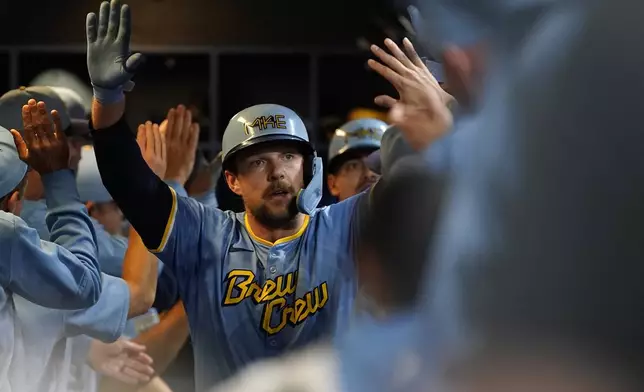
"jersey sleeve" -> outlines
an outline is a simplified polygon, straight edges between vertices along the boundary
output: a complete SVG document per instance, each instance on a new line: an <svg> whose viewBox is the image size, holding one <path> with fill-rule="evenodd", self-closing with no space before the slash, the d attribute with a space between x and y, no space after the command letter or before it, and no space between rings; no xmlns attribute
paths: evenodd
<svg viewBox="0 0 644 392"><path fill-rule="evenodd" d="M165 248L165 244L174 222L177 205L177 197L176 192L159 178L149 167L143 158L133 133L123 118L107 129L93 130L94 146L97 162L102 181L105 186L127 219L141 237L146 247L152 251L157 252Z"/></svg>
<svg viewBox="0 0 644 392"><path fill-rule="evenodd" d="M0 242L7 251L0 261L0 279L3 287L41 306L60 309L77 309L86 308L96 303L101 292L101 278L97 257L95 237L91 223L84 206L79 200L78 195L69 193L69 183L74 181L72 173L65 171L43 176L49 210L47 218L52 242L41 240L36 230L29 227L22 219L5 213L0 220Z"/></svg>
<svg viewBox="0 0 644 392"><path fill-rule="evenodd" d="M45 200L36 200L38 201L24 200L22 202L22 207L20 217L31 227L37 231L41 239L45 240L49 240L50 236L46 223L47 206Z"/></svg>
<svg viewBox="0 0 644 392"><path fill-rule="evenodd" d="M129 308L130 296L129 289L127 283L121 279L107 275L103 275L103 291L97 303L90 308L66 313L64 330L67 337L72 337L80 335L86 335L107 343L115 341L120 337L125 327Z"/></svg>

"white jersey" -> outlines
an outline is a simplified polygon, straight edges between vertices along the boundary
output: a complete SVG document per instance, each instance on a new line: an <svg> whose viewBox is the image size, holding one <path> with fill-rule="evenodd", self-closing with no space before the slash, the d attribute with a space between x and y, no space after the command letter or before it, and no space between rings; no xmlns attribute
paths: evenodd
<svg viewBox="0 0 644 392"><path fill-rule="evenodd" d="M247 391L260 392L298 391L303 392L333 392L340 391L337 355L332 345L317 344L282 357L261 361L251 365L229 380L211 390L214 392L243 392Z"/></svg>

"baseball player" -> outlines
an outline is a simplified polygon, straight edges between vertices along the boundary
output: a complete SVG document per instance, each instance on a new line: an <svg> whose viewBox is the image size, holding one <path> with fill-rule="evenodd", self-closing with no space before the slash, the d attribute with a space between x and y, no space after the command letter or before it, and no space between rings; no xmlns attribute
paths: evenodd
<svg viewBox="0 0 644 392"><path fill-rule="evenodd" d="M194 346L197 390L202 390L233 373L242 366L259 358L276 355L331 333L347 324L356 290L356 282L352 254L356 221L368 200L365 193L320 210L316 209L322 193L322 164L310 143L303 121L290 109L274 104L256 105L241 111L230 120L223 137L223 167L228 187L244 200L246 211L238 214L207 207L188 198L180 197L150 171L141 156L132 134L124 120L124 90L133 87L130 78L143 56L129 53L130 21L129 8L114 1L102 3L98 17L92 13L87 18L88 67L95 93L92 115L96 155L103 182L146 244L177 277L189 320Z"/></svg>
<svg viewBox="0 0 644 392"><path fill-rule="evenodd" d="M11 133L4 128L0 128L0 162L3 169L0 175L0 190L2 210L0 214L0 239L4 255L0 262L0 316L0 389L7 388L9 366L12 362L19 331L14 328L15 314L12 296L16 294L42 306L65 309L84 308L97 303L102 287L96 252L96 245L91 222L75 191L73 175L68 169L68 147L61 129L57 126L53 131L49 121L24 130L24 139L15 129ZM41 241L36 231L28 226L17 216L10 212L19 213L21 194L24 188L24 178L28 167L22 160L27 161L32 168L41 174L45 187L45 193L49 214L47 220L53 242ZM27 119L40 109L35 104L21 112ZM54 111L53 117L59 126L58 117Z"/></svg>
<svg viewBox="0 0 644 392"><path fill-rule="evenodd" d="M387 124L378 119L365 118L350 121L337 129L332 138L329 146L327 183L330 193L340 201L345 200L367 189L377 181L379 176L373 172L365 165L364 158L374 151L379 149L382 136L387 128Z"/></svg>

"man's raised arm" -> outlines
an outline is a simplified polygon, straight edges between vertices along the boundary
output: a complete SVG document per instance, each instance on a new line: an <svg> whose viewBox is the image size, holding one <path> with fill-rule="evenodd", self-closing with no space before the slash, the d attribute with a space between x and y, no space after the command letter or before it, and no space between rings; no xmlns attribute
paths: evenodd
<svg viewBox="0 0 644 392"><path fill-rule="evenodd" d="M96 157L103 183L125 215L141 237L147 248L153 251L162 251L173 224L176 207L176 195L148 166L141 153L134 134L124 120L125 97L123 91L131 88L133 72L142 61L143 57L140 53L131 54L129 48L131 29L130 8L126 5L121 5L119 1L114 0L110 3L102 2L98 16L91 12L87 18L87 60L88 70L94 90L94 99L92 107L92 125ZM160 149L161 141L157 141Z"/></svg>

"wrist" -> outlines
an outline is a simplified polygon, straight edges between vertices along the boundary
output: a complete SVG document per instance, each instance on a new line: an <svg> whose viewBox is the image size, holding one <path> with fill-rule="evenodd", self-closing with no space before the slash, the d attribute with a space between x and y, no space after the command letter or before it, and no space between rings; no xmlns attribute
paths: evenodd
<svg viewBox="0 0 644 392"><path fill-rule="evenodd" d="M96 101L102 104L107 105L117 103L122 101L125 99L124 90L123 86L118 86L114 88L105 88L93 85L93 94Z"/></svg>

